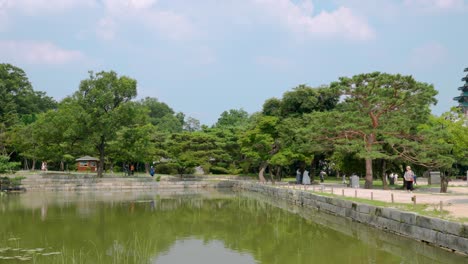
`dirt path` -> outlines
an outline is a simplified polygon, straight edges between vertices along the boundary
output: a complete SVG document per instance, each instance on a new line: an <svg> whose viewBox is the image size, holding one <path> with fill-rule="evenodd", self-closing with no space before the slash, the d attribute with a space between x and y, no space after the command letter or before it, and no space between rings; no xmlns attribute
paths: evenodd
<svg viewBox="0 0 468 264"><path fill-rule="evenodd" d="M413 198L415 195L417 204L425 204L430 205L428 209L431 210L440 210L441 203L444 210L448 211L451 217L462 218L468 219L468 186L466 181L461 181L459 182L451 182L449 185L448 193L438 193L438 188L432 189L425 188L417 189L411 193L404 190L372 190L359 188L359 189L348 188L336 183L325 183L313 186L306 186L306 187L298 185L294 186L288 185L287 188L300 188L321 193L323 188L323 192L330 193L332 192L336 195L343 195L347 197L355 197L365 199L371 199L391 203L393 193L393 201L396 203L413 203ZM424 179L418 180L419 187L427 184Z"/></svg>

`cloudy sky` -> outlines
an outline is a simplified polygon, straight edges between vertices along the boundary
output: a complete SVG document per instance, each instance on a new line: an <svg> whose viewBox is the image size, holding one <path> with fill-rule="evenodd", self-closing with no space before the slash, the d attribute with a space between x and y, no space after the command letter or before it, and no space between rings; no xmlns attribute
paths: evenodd
<svg viewBox="0 0 468 264"><path fill-rule="evenodd" d="M88 77L88 71L115 70L118 74L130 76L138 81L138 97L155 97L171 106L175 111L181 111L209 125L214 124L222 111L242 108L251 113L259 110L266 99L280 96L285 92L300 84L315 86L332 82L339 77L374 71L410 74L420 81L434 84L439 93L437 106L432 109L435 114L440 114L456 104L451 99L458 94L464 67L468 67L468 0L153 0L0 0L0 62L11 63L25 70L35 89L42 91L59 100L76 91L80 81Z"/></svg>

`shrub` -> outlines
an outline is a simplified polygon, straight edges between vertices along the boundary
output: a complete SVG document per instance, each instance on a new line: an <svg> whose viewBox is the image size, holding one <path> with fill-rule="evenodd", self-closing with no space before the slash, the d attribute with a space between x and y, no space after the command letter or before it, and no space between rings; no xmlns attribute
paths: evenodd
<svg viewBox="0 0 468 264"><path fill-rule="evenodd" d="M164 164L159 164L155 166L155 172L159 174L165 174L174 175L178 173L178 168L177 164L171 163L162 163Z"/></svg>
<svg viewBox="0 0 468 264"><path fill-rule="evenodd" d="M229 174L229 170L225 168L221 167L214 166L210 168L210 172L213 174Z"/></svg>
<svg viewBox="0 0 468 264"><path fill-rule="evenodd" d="M17 162L10 162L9 159L10 159L8 156L4 155L0 155L0 173L10 172L19 167L21 163Z"/></svg>

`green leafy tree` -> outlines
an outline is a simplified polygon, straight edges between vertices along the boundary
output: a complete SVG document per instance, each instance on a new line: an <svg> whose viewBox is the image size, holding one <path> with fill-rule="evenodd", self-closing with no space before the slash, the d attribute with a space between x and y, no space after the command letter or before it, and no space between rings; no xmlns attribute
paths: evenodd
<svg viewBox="0 0 468 264"><path fill-rule="evenodd" d="M345 101L337 109L320 119L323 125L321 131L324 138L331 140L344 151L353 152L360 158L365 160L366 173L365 180L365 188L372 188L373 176L372 161L376 159L387 159L390 155L383 151L382 147L389 139L409 139L414 137L417 125L426 122L430 114L430 105L436 103L435 96L437 92L432 85L415 81L413 77L375 72L374 73L362 74L351 77L341 77L338 82L331 83L331 88L340 91Z"/></svg>
<svg viewBox="0 0 468 264"><path fill-rule="evenodd" d="M258 115L254 120L253 126L244 132L240 137L239 142L241 146L241 151L247 158L251 159L253 163L259 165L259 171L258 175L261 182L266 181L264 175L265 171L270 163L272 157L280 151L278 127L280 119L278 117Z"/></svg>
<svg viewBox="0 0 468 264"><path fill-rule="evenodd" d="M189 173L196 166L203 165L212 161L222 160L225 154L218 144L216 137L210 134L205 133L201 131L194 132L187 132L172 134L167 145L170 161L176 165L180 174Z"/></svg>
<svg viewBox="0 0 468 264"><path fill-rule="evenodd" d="M7 144L10 135L8 133L12 127L21 123L28 124L35 121L35 115L39 113L56 107L56 102L51 98L46 96L44 92L38 92L33 90L32 86L23 70L10 64L0 64L0 153L8 155Z"/></svg>
<svg viewBox="0 0 468 264"><path fill-rule="evenodd" d="M214 127L219 128L233 128L243 127L247 125L249 119L249 115L245 110L241 109L237 110L238 109L231 109L231 110L223 112L218 119Z"/></svg>
<svg viewBox="0 0 468 264"><path fill-rule="evenodd" d="M184 122L183 127L185 131L191 132L200 131L201 129L201 125L199 120L195 118L191 117L187 117Z"/></svg>
<svg viewBox="0 0 468 264"><path fill-rule="evenodd" d="M19 162L12 162L10 161L10 157L5 155L0 155L0 173L10 172L18 168L20 164Z"/></svg>
<svg viewBox="0 0 468 264"><path fill-rule="evenodd" d="M106 72L103 71L95 74L91 71L88 79L81 81L79 89L71 98L82 108L77 114L77 121L81 126L82 131L86 137L83 139L92 142L99 154L98 177L102 177L108 142L116 137L117 131L124 126L128 126L134 123L135 114L135 108L131 105L127 104L132 98L136 97L136 80L130 78L125 76L118 76L114 71Z"/></svg>
<svg viewBox="0 0 468 264"><path fill-rule="evenodd" d="M320 125L313 116L314 114L329 111L335 107L338 102L339 97L337 91L325 86L314 88L304 85L300 85L289 91L284 93L281 99L272 98L266 101L263 107L263 115L275 116L280 118L278 129L279 137L276 141L279 149L271 161L272 164L277 166L277 175L281 167L298 164L303 172L306 168L307 164L310 164L311 180L314 181L315 171L321 159L325 159L326 154L330 152L332 148L332 144L325 142L321 139L318 139L311 136L317 130L314 126Z"/></svg>
<svg viewBox="0 0 468 264"><path fill-rule="evenodd" d="M141 104L148 109L149 122L154 125L157 130L165 132L176 133L181 132L183 128L183 116L181 120L175 113L172 108L170 108L166 103L160 102L155 98L148 97L142 100L141 99Z"/></svg>

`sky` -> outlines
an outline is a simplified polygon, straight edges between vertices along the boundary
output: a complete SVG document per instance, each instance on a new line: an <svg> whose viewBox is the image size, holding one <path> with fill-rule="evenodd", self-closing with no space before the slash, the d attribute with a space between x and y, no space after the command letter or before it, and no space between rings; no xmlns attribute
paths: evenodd
<svg viewBox="0 0 468 264"><path fill-rule="evenodd" d="M375 71L412 75L419 81L433 84L439 92L437 105L433 107L433 113L439 115L457 104L452 99L458 95L464 68L468 67L468 0L195 0L0 0L0 63L10 63L25 70L35 90L44 91L58 101L77 92L80 81L89 77L88 71L113 71L137 80L138 99L151 96L166 103L176 111L200 120L202 124L213 125L223 111L242 108L250 113L260 111L265 100L274 97L280 98L284 93L301 84L315 87L335 81L340 77Z"/></svg>

